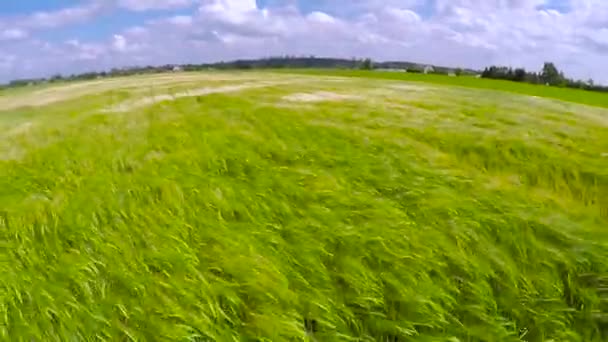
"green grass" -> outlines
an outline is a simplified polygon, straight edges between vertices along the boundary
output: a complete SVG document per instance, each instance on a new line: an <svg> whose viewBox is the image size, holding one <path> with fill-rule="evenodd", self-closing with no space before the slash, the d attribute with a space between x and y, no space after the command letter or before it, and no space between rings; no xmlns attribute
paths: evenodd
<svg viewBox="0 0 608 342"><path fill-rule="evenodd" d="M392 88L392 81L353 79L335 83L319 80L234 93L181 99L128 113L97 113L115 94L106 93L34 109L0 112L0 285L0 340L15 341L119 340L126 341L598 341L608 340L608 214L606 208L608 173L606 110L536 101L510 94L442 87L414 94ZM283 95L319 89L363 96L354 102L284 103ZM15 128L30 122L31 129L17 133Z"/></svg>
<svg viewBox="0 0 608 342"><path fill-rule="evenodd" d="M317 75L372 78L398 80L417 82L423 82L446 85L485 89L489 89L498 90L521 94L550 98L577 103L601 107L608 108L608 93L594 92L582 90L547 86L499 80L485 79L479 79L471 76L451 77L444 75L394 72L338 69L290 69L285 71L277 70L280 72Z"/></svg>

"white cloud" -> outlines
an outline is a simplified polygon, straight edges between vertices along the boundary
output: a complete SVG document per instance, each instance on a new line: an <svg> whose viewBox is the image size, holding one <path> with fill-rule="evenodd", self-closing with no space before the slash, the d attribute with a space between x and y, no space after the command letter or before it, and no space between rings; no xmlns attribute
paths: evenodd
<svg viewBox="0 0 608 342"><path fill-rule="evenodd" d="M257 10L257 5L255 0L202 0L201 8L210 11L223 11L243 13Z"/></svg>
<svg viewBox="0 0 608 342"><path fill-rule="evenodd" d="M428 3L428 0L350 0L346 5L345 2L332 0L318 0L319 11L323 11L332 15L348 15L350 16L363 14L381 10L385 8L393 8L410 9L414 10L424 6Z"/></svg>
<svg viewBox="0 0 608 342"><path fill-rule="evenodd" d="M102 57L107 51L103 44L83 43L76 39L71 39L66 41L63 47L58 49L50 46L45 47L47 50L52 51L57 55L61 55L66 54L68 60L75 61L95 61Z"/></svg>
<svg viewBox="0 0 608 342"><path fill-rule="evenodd" d="M522 10L533 11L539 6L548 2L545 0L436 0L435 3L436 9L440 12L449 11L456 8L466 8L479 13L484 13L509 10Z"/></svg>
<svg viewBox="0 0 608 342"><path fill-rule="evenodd" d="M403 22L419 22L421 19L419 15L413 11L412 10L397 8L388 7L385 10L386 13L392 16L397 20Z"/></svg>
<svg viewBox="0 0 608 342"><path fill-rule="evenodd" d="M199 15L204 17L207 16L213 19L218 19L222 21L234 23L245 23L248 19L252 19L252 14L258 14L257 4L255 0L203 0L201 5L199 8Z"/></svg>
<svg viewBox="0 0 608 342"><path fill-rule="evenodd" d="M177 26L189 26L192 24L193 20L191 16L180 15L178 16L174 16L167 19L167 22Z"/></svg>
<svg viewBox="0 0 608 342"><path fill-rule="evenodd" d="M144 27L140 26L134 26L132 27L131 27L126 30L125 31L126 34L134 36L142 36L147 34L149 30Z"/></svg>
<svg viewBox="0 0 608 342"><path fill-rule="evenodd" d="M17 58L13 55L6 54L0 53L0 70L7 70L12 67L16 59Z"/></svg>
<svg viewBox="0 0 608 342"><path fill-rule="evenodd" d="M155 10L170 9L181 8L190 6L194 4L194 0L121 0L117 3L120 7L134 11L142 11Z"/></svg>
<svg viewBox="0 0 608 342"><path fill-rule="evenodd" d="M199 0L87 0L83 4L56 10L34 12L26 15L3 17L0 13L0 30L13 30L13 32L26 32L26 30L40 30L57 28L86 22L104 13L108 13L120 9L124 9L132 11L165 10L182 8L194 5ZM8 28L9 24L13 27Z"/></svg>
<svg viewBox="0 0 608 342"><path fill-rule="evenodd" d="M325 13L318 11L314 11L307 15L308 20L316 21L322 23L335 23L336 19L333 17Z"/></svg>
<svg viewBox="0 0 608 342"><path fill-rule="evenodd" d="M10 29L5 29L0 31L0 41L5 40L18 40L23 39L28 37L28 32L22 29L14 28Z"/></svg>
<svg viewBox="0 0 608 342"><path fill-rule="evenodd" d="M557 0L488 0L354 0L347 2L320 0L315 8L307 12L298 9L294 0L273 0L268 8L259 8L255 0L94 0L87 4L69 9L35 14L20 19L0 20L0 49L18 57L10 64L17 75L25 64L50 72L70 68L63 62L67 57L79 60L78 68L98 69L121 65L194 62L288 54L317 55L345 57L362 56L378 59L406 60L448 65L481 68L490 64L503 64L538 69L546 59L554 61L570 75L583 78L593 77L608 83L608 70L603 70L603 61L608 51L608 2L601 0L569 1L569 11L561 13L553 8ZM121 29L106 37L93 42L74 41L61 43L46 43L47 54L32 54L25 48L28 34L35 36L35 29L56 27L87 21L106 10L127 9L133 11L185 8L196 6L188 15L175 15L140 23L128 29ZM0 68L0 80L8 77L3 73Z"/></svg>
<svg viewBox="0 0 608 342"><path fill-rule="evenodd" d="M127 41L125 37L119 34L115 34L113 37L112 42L112 46L114 50L121 52L123 52L127 50Z"/></svg>
<svg viewBox="0 0 608 342"><path fill-rule="evenodd" d="M17 23L24 27L33 28L53 28L87 21L97 15L106 8L106 5L102 3L90 3L85 5L76 7L67 8L55 11L37 12L23 18L17 20Z"/></svg>

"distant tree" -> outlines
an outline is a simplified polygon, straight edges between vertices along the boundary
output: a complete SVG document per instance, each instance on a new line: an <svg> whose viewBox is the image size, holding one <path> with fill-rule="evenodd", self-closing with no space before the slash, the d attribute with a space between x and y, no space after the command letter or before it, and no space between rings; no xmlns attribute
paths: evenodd
<svg viewBox="0 0 608 342"><path fill-rule="evenodd" d="M49 80L49 82L55 82L63 80L63 76L60 74L56 74L52 76L51 76Z"/></svg>
<svg viewBox="0 0 608 342"><path fill-rule="evenodd" d="M588 89L588 85L584 82L580 80L570 80L570 79L566 81L566 87L573 88L584 89Z"/></svg>
<svg viewBox="0 0 608 342"><path fill-rule="evenodd" d="M556 85L561 87L565 87L568 85L568 81L569 81L566 77L562 71L560 71L559 74L558 82Z"/></svg>
<svg viewBox="0 0 608 342"><path fill-rule="evenodd" d="M544 83L551 85L557 85L561 84L564 79L563 74L561 74L557 68L553 63L549 62L545 62L542 70L541 77Z"/></svg>
<svg viewBox="0 0 608 342"><path fill-rule="evenodd" d="M483 78L490 78L490 69L487 67L482 71L481 76Z"/></svg>
<svg viewBox="0 0 608 342"><path fill-rule="evenodd" d="M463 73L463 69L461 68L457 68L454 70L454 74L457 76L461 76Z"/></svg>
<svg viewBox="0 0 608 342"><path fill-rule="evenodd" d="M515 80L514 73L513 69L510 67L509 67L506 74L506 79L509 80Z"/></svg>
<svg viewBox="0 0 608 342"><path fill-rule="evenodd" d="M373 66L373 63L371 59L370 58L366 58L361 62L360 69L365 70L372 70Z"/></svg>
<svg viewBox="0 0 608 342"><path fill-rule="evenodd" d="M485 68L483 72L482 73L482 78L500 79L504 79L503 70L506 68L502 68L495 66L490 66L489 68Z"/></svg>
<svg viewBox="0 0 608 342"><path fill-rule="evenodd" d="M514 72L513 80L519 82L524 82L526 78L526 70L522 68L516 68Z"/></svg>
<svg viewBox="0 0 608 342"><path fill-rule="evenodd" d="M526 82L534 84L538 84L543 83L539 74L535 72L529 72L531 73L527 73L525 79Z"/></svg>

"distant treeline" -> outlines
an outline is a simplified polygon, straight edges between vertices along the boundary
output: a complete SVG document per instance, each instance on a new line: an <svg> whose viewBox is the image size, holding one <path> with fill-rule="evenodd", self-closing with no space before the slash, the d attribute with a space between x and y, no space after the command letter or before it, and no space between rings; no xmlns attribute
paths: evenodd
<svg viewBox="0 0 608 342"><path fill-rule="evenodd" d="M250 69L305 68L340 68L349 69L358 68L362 62L360 60L352 59L320 58L314 57L296 57L287 56L248 60L238 60L226 62L195 64L183 64L181 65L171 64L156 66L139 66L118 68L114 68L108 71L90 72L68 75L55 75L49 78L38 78L13 80L3 87L16 87L44 83L48 83L79 80L88 80L100 78L147 74L160 73L175 71L198 71L214 69L221 70L232 70L236 69L243 70Z"/></svg>
<svg viewBox="0 0 608 342"><path fill-rule="evenodd" d="M374 63L369 59L359 59L323 58L312 56L299 57L295 56L280 56L267 58L213 63L176 65L172 64L157 66L139 66L133 67L115 68L108 71L90 72L68 75L57 75L47 78L20 79L12 81L5 85L0 85L0 87L17 87L45 83L49 83L79 80L88 80L100 78L179 71L227 70L270 69L293 68L312 68L321 69L325 68L340 69L377 69L406 70L413 73L423 73L427 65L409 62L394 61ZM455 69L438 66L432 66L432 73L446 74L455 72L466 74L477 74L478 72L468 69Z"/></svg>
<svg viewBox="0 0 608 342"><path fill-rule="evenodd" d="M563 72L559 71L553 63L546 62L540 72L529 72L522 68L518 68L514 69L509 67L499 66L492 66L487 68L481 73L481 77L485 78L507 80L517 82L524 82L534 84L543 84L552 86L574 88L587 90L591 91L608 92L608 86L595 85L592 79L585 81L572 79L565 77Z"/></svg>
<svg viewBox="0 0 608 342"><path fill-rule="evenodd" d="M49 78L21 79L12 81L4 85L0 85L0 88L24 86L45 83L63 82L77 80L88 80L100 78L159 73L175 71L232 70L267 69L295 68L334 69L355 69L403 71L410 73L425 73L442 74L455 76L466 75L480 75L478 71L470 69L453 68L401 61L374 62L370 59L361 59L323 58L312 56L299 57L295 56L281 56L266 58L212 63L175 65L171 64L156 66L114 68L108 71L90 72L68 75L55 75ZM553 63L545 63L542 72L529 72L522 68L513 69L509 67L493 66L487 68L481 73L481 77L539 84L546 84L554 86L577 88L594 91L608 91L608 87L595 85L592 80L584 81L568 79L557 69Z"/></svg>

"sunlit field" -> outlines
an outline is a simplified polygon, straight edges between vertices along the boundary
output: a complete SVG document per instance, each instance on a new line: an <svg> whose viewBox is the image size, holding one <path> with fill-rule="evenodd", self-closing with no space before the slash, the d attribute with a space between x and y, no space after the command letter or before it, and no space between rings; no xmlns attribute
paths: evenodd
<svg viewBox="0 0 608 342"><path fill-rule="evenodd" d="M431 82L352 77L268 72L211 72L163 74L0 91L0 340L13 341L527 341L608 341L608 111L595 98L576 105L579 92L561 88L563 101L536 96ZM535 87L513 83L510 87ZM490 85L504 82L482 80Z"/></svg>
<svg viewBox="0 0 608 342"><path fill-rule="evenodd" d="M314 75L356 77L382 79L432 83L440 85L449 85L469 88L498 90L513 93L556 99L564 101L601 107L608 108L608 97L606 93L589 91L578 89L540 85L500 80L477 78L473 76L452 77L445 75L379 71L328 69L296 69L292 70L286 70L283 72Z"/></svg>

